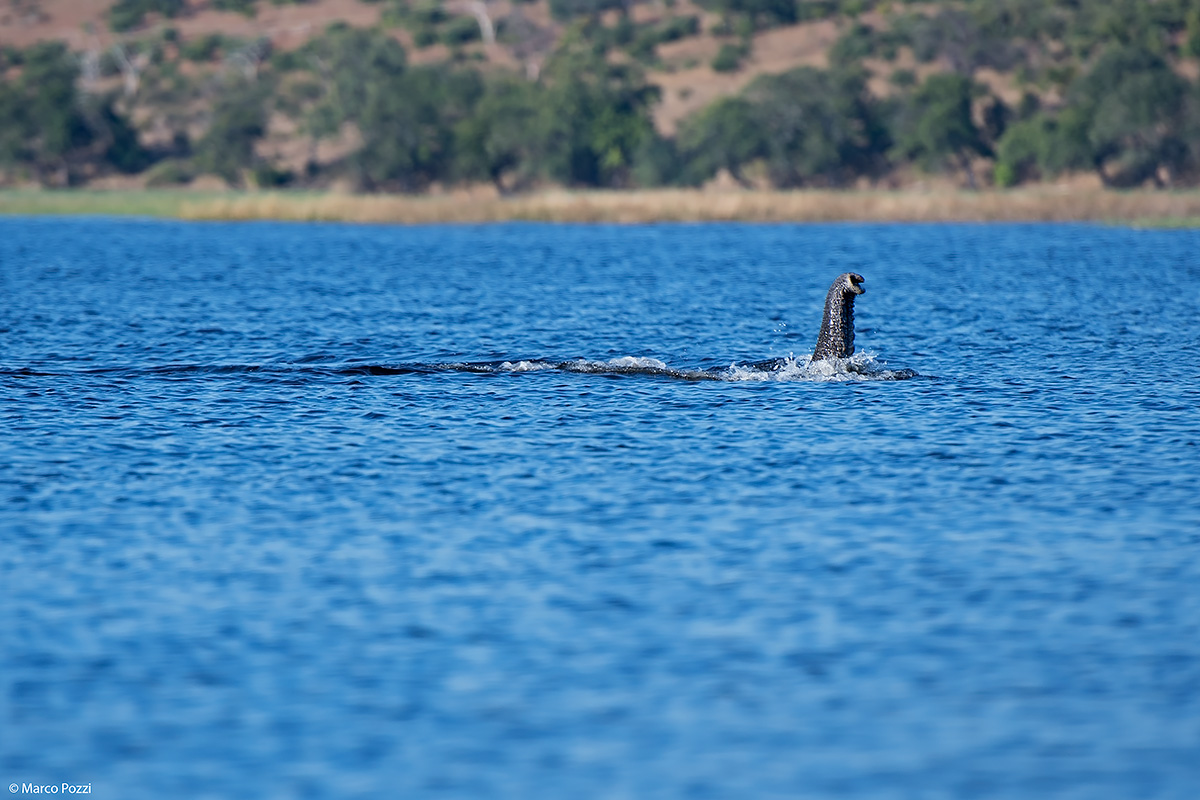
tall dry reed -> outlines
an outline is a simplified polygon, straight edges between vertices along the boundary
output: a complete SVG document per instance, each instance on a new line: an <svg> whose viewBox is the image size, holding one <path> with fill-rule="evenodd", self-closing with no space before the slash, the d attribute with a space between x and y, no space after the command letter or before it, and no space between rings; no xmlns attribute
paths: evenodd
<svg viewBox="0 0 1200 800"><path fill-rule="evenodd" d="M410 196L378 195L290 195L286 193L248 194L182 202L179 213L183 218L218 220L315 220L417 224L447 222L467 223L512 220L567 222L749 221L768 222L892 221L901 222L971 221L1080 221L1194 224L1200 217L1200 192L1180 192L1029 189L1009 191L961 192L880 191L708 192L698 190L602 191L579 192L557 191L503 198L477 195Z"/></svg>
<svg viewBox="0 0 1200 800"><path fill-rule="evenodd" d="M430 196L320 194L304 192L231 192L201 193L185 190L50 191L0 190L0 214L86 214L147 215L202 220L314 220L393 223L489 222L511 220L570 222L746 221L779 222L883 221L912 222L961 221L1083 221L1200 226L1200 192L1135 191L1117 192L1096 189L1046 187L1007 191L796 191L792 192L671 190L570 192L556 191L502 198L480 191Z"/></svg>

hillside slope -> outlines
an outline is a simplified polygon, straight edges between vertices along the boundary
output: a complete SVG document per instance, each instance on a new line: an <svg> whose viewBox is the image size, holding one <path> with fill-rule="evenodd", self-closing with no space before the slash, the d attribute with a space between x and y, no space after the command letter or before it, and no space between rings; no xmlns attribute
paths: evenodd
<svg viewBox="0 0 1200 800"><path fill-rule="evenodd" d="M127 123L143 152L114 167L95 154L117 134L100 130L74 151L42 156L0 148L0 162L10 182L179 183L215 172L226 183L319 185L345 180L357 188L419 190L470 180L488 180L504 191L540 184L632 186L701 182L720 174L746 185L898 185L939 175L963 184L1029 182L1083 173L1111 185L1176 185L1194 181L1196 52L1200 52L1200 2L1038 2L1023 0L905 3L739 0L669 0L619 5L608 0L448 0L310 0L12 0L0 14L4 75L18 98L31 51L61 41L78 65L78 95L104 99L107 111L82 114L84 128L105 114ZM428 135L454 143L417 145L418 150L441 149L442 165L401 166L371 176L349 162L371 149L370 114L383 114L395 127L418 112L347 107L336 95L339 82L391 85L403 62L440 87L468 71L483 81L458 99L430 95L433 107L473 106ZM1086 75L1118 49L1106 81L1180 82L1122 130L1095 116L1104 97L1093 91L1086 131L1061 114L1081 104ZM562 157L591 164L541 168L542 158L503 139L503 122L478 118L479 100L497 91L510 98L507 113L543 127L544 143L582 136ZM251 143L242 163L195 157L220 121L223 103L249 103L252 95L261 117L232 125ZM402 45L404 53L373 73L336 54L337 26L371 32ZM601 87L570 133L552 131L572 93L554 98L552 88L577 79ZM542 99L525 98L514 79L536 87ZM1164 119L1170 105L1179 107L1179 118ZM38 140L36 120L24 131ZM360 37L355 48L379 47ZM413 94L396 82L389 91Z"/></svg>

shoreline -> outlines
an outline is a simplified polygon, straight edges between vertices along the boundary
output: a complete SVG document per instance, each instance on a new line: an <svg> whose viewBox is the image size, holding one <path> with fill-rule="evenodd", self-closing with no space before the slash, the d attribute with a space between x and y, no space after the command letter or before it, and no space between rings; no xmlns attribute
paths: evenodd
<svg viewBox="0 0 1200 800"><path fill-rule="evenodd" d="M849 222L1089 222L1154 227L1200 227L1200 190L1130 191L1046 187L1009 190L891 190L708 191L693 189L622 191L547 191L509 197L468 191L436 195L358 195L307 191L73 190L0 189L0 215L102 215L155 217L202 221L249 221L256 220L418 224L524 221L578 223L741 222L812 223Z"/></svg>

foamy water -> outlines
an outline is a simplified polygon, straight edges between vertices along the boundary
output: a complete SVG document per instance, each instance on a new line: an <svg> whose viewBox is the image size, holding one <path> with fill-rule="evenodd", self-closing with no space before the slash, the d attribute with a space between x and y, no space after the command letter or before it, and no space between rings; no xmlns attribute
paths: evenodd
<svg viewBox="0 0 1200 800"><path fill-rule="evenodd" d="M725 367L693 368L670 365L656 358L628 356L603 360L576 359L564 361L537 359L524 359L516 361L434 364L411 364L398 367L383 367L379 369L425 371L455 371L479 373L514 373L551 371L605 375L638 375L679 379L687 381L804 381L827 382L889 380L906 380L920 376L913 370L906 368L892 369L884 362L877 361L876 354L859 351L845 359L824 359L813 362L810 355L799 357L792 355L769 362L745 364L734 362Z"/></svg>

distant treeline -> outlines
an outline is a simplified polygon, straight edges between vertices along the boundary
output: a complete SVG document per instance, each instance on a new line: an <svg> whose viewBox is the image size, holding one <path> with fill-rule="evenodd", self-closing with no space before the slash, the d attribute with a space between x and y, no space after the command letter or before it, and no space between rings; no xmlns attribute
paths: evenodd
<svg viewBox="0 0 1200 800"><path fill-rule="evenodd" d="M829 69L803 67L761 77L683 120L674 136L661 136L651 118L661 93L646 76L656 65L658 44L699 34L695 15L636 24L617 0L551 0L551 10L568 26L534 76L483 66L463 45L479 39L483 23L442 13L439 5L416 6L394 0L385 18L409 27L416 42L449 44L453 55L441 63L413 65L404 47L384 30L334 25L297 50L273 52L268 41L237 41L216 35L184 41L168 26L102 53L73 53L57 42L0 51L0 178L65 187L113 173L144 174L150 186L184 183L201 174L217 174L233 185L318 186L344 179L363 191L421 192L431 185L491 181L504 193L541 185L624 188L699 185L723 170L744 184L764 181L775 187L841 187L908 169L955 173L968 184L1012 185L1090 170L1109 186L1176 186L1200 183L1200 90L1179 66L1200 54L1200 0L975 0L909 9L897 2L874 28L860 17L877 3L780 0L704 0L722 21L713 32L725 43L712 67L737 69L760 29L841 14L843 34L829 53ZM170 16L182 3L121 0L109 14L113 28L134 28L148 11ZM263 139L282 125L310 150L305 167L268 153ZM926 70L891 68L885 97L868 90L868 65L893 64L905 47ZM978 79L984 68L1011 76L1025 91L1019 103L1006 104ZM316 154L323 143L337 143L335 157L322 160ZM226 4L252 14L255 3Z"/></svg>

